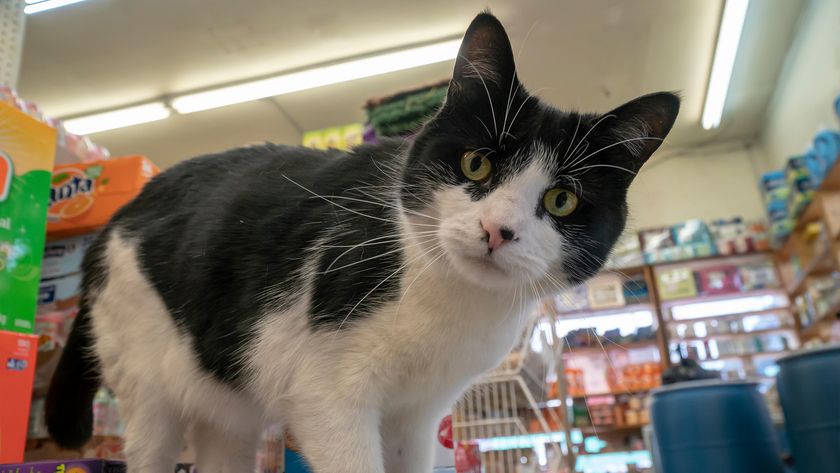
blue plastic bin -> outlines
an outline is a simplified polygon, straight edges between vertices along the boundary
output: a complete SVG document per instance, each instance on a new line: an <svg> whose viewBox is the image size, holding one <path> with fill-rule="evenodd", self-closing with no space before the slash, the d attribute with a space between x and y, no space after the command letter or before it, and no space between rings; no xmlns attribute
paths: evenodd
<svg viewBox="0 0 840 473"><path fill-rule="evenodd" d="M840 345L813 350L805 350L779 359L778 390L786 421L786 428L796 471L800 473L840 473Z"/></svg>
<svg viewBox="0 0 840 473"><path fill-rule="evenodd" d="M652 421L662 473L781 473L785 472L774 430L765 401L755 382L725 382L718 380L707 380L674 384L653 391L651 409Z"/></svg>

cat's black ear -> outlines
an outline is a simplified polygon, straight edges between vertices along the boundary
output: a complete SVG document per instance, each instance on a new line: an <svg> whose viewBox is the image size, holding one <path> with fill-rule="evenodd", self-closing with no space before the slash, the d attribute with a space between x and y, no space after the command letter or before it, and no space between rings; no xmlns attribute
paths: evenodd
<svg viewBox="0 0 840 473"><path fill-rule="evenodd" d="M677 117L680 106L680 99L676 94L668 92L660 92L643 96L633 100L617 108L600 118L603 122L601 135L607 135L609 142L607 146L621 147L624 152L625 157L619 165L629 168L636 173L641 167L659 147L671 129Z"/></svg>
<svg viewBox="0 0 840 473"><path fill-rule="evenodd" d="M512 80L515 80L515 63L510 41L504 28L497 18L488 12L480 13L472 22L465 33L456 61L452 79L449 89L449 97L452 98L466 92L479 91L484 95L486 86L490 94L503 92L507 96Z"/></svg>

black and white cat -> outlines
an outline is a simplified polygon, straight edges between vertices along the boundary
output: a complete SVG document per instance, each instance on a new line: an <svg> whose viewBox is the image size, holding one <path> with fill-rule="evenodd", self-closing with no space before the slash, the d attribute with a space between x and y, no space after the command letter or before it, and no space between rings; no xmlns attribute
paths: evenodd
<svg viewBox="0 0 840 473"><path fill-rule="evenodd" d="M80 446L91 434L91 398L102 381L118 395L126 424L125 447L130 473L171 472L185 435L193 435L201 473L240 473L252 471L257 438L266 422L279 422L292 432L316 473L429 473L436 424L472 381L502 360L523 328L522 310L548 291L580 282L596 273L625 225L627 187L670 130L678 113L679 98L667 92L640 97L604 115L562 112L529 95L517 79L511 45L499 20L484 12L473 21L464 37L445 104L412 142L392 141L358 147L349 153L270 145L245 148L186 161L155 177L135 200L118 212L85 257L82 307L47 398L47 422L54 439L67 446Z"/></svg>

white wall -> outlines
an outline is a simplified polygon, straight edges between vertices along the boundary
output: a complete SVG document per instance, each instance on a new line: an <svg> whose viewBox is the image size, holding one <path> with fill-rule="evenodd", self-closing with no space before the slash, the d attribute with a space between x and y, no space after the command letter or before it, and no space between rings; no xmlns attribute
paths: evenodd
<svg viewBox="0 0 840 473"><path fill-rule="evenodd" d="M739 144L721 146L680 152L663 150L644 166L631 187L628 197L630 213L628 228L635 230L676 223L693 218L708 220L740 216L746 219L761 219L766 216L758 188L758 165L764 158L760 149Z"/></svg>
<svg viewBox="0 0 840 473"><path fill-rule="evenodd" d="M788 157L799 154L806 150L816 132L824 127L838 128L838 123L833 111L833 102L840 90L840 0L810 0L803 12L795 38L790 49L773 98L770 104L762 136L762 144L768 159L768 166L780 167Z"/></svg>

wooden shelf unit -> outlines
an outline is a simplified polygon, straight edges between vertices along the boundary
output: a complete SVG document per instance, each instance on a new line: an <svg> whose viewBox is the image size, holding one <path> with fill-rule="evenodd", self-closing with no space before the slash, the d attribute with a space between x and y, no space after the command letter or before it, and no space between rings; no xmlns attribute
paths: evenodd
<svg viewBox="0 0 840 473"><path fill-rule="evenodd" d="M789 295L793 299L805 293L811 279L840 270L840 161L830 170L814 195L812 201L798 218L791 234L776 255L779 268ZM819 315L814 323L807 327L801 327L801 319L796 317L801 341L805 342L817 338L825 342L830 340L830 326L835 323L840 323L835 315L840 309L840 304L835 304L831 309ZM823 223L828 245L820 248L819 241L815 246L813 237L808 230L808 225L819 222ZM793 258L798 258L800 270L796 273L792 262Z"/></svg>

